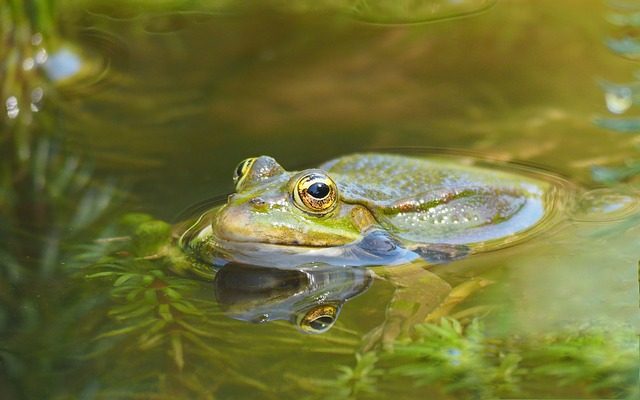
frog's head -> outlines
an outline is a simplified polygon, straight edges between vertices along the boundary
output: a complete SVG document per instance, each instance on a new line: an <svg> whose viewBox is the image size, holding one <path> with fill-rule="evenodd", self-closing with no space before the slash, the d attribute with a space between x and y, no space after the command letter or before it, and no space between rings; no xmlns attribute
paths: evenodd
<svg viewBox="0 0 640 400"><path fill-rule="evenodd" d="M226 205L220 209L215 219L213 228L216 236L221 239L231 241L319 247L336 246L352 242L360 238L361 232L371 221L370 213L362 206L343 203L336 183L326 172L318 169L311 169L298 172L287 172L272 157L262 156L244 160L239 164L234 173L236 193L230 196Z"/></svg>

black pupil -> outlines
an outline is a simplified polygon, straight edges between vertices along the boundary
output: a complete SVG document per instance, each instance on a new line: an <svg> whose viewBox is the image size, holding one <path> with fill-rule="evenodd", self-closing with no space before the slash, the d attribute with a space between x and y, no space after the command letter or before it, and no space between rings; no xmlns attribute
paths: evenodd
<svg viewBox="0 0 640 400"><path fill-rule="evenodd" d="M317 319L310 322L310 326L315 330L323 330L330 326L334 319L328 316L318 317Z"/></svg>
<svg viewBox="0 0 640 400"><path fill-rule="evenodd" d="M307 192L313 197L317 199L323 199L329 194L330 190L329 186L323 183L314 183L308 188Z"/></svg>

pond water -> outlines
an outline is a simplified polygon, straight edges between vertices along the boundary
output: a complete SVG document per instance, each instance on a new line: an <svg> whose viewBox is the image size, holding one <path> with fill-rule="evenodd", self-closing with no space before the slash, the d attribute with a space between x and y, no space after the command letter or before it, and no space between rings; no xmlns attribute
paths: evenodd
<svg viewBox="0 0 640 400"><path fill-rule="evenodd" d="M223 1L112 2L55 2L59 37L43 37L51 46L39 78L28 77L41 52L21 63L20 73L12 74L11 41L3 42L3 100L0 206L0 395L1 399L227 399L530 398L638 398L640 214L640 113L637 108L640 3L629 0L521 1L398 1L398 8L377 1L274 2L242 7ZM569 182L553 221L520 242L437 266L414 263L405 267L273 269L229 264L218 271L188 260L171 237L173 224L207 207L207 200L233 192L232 170L248 156L271 155L289 170L313 167L339 155L381 149L395 153L478 160L515 171L536 171ZM333 308L316 308L317 326L304 321L319 298L332 300ZM27 93L32 106L22 107L20 92Z"/></svg>

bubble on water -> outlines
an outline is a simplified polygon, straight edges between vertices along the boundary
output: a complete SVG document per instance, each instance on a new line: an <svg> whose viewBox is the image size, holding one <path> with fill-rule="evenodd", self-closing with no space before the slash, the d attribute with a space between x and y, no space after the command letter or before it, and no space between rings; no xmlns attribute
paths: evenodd
<svg viewBox="0 0 640 400"><path fill-rule="evenodd" d="M24 59L22 63L22 67L24 71L28 71L32 70L35 65L35 62L33 58L29 57L28 57Z"/></svg>
<svg viewBox="0 0 640 400"><path fill-rule="evenodd" d="M5 102L6 112L9 119L14 119L19 115L20 111L17 97L15 96L9 96L6 100Z"/></svg>
<svg viewBox="0 0 640 400"><path fill-rule="evenodd" d="M32 91L31 95L31 99L32 103L37 103L41 101L42 101L44 94L43 88L41 87L37 87Z"/></svg>
<svg viewBox="0 0 640 400"><path fill-rule="evenodd" d="M46 50L47 49L41 48L36 53L34 58L36 63L39 65L40 65L44 64L47 60L48 58L48 54Z"/></svg>
<svg viewBox="0 0 640 400"><path fill-rule="evenodd" d="M33 112L37 112L41 110L42 106L42 103L44 95L44 91L42 87L37 87L31 91L31 102L30 107Z"/></svg>
<svg viewBox="0 0 640 400"><path fill-rule="evenodd" d="M633 92L631 88L625 85L618 85L607 83L603 83L602 85L605 92L605 101L607 109L612 113L617 114L621 114L627 111L633 104Z"/></svg>
<svg viewBox="0 0 640 400"><path fill-rule="evenodd" d="M639 211L640 211L640 194L636 192L623 190L617 190L604 188L602 189L597 189L586 192L578 199L575 210L572 216L572 220L584 222L603 222L623 219Z"/></svg>
<svg viewBox="0 0 640 400"><path fill-rule="evenodd" d="M43 39L43 37L41 33L36 33L32 35L31 40L32 45L37 46L41 44Z"/></svg>

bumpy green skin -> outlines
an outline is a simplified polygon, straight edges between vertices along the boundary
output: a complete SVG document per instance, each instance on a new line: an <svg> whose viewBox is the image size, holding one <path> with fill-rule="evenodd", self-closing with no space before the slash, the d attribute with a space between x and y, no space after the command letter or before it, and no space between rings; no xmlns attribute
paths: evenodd
<svg viewBox="0 0 640 400"><path fill-rule="evenodd" d="M319 167L336 180L343 203L362 204L370 211L383 228L399 238L419 243L471 244L501 239L506 239L535 225L545 215L545 198L550 196L551 186L548 182L501 171L457 164L441 160L431 160L394 155L356 154L329 161Z"/></svg>
<svg viewBox="0 0 640 400"><path fill-rule="evenodd" d="M293 186L300 175L308 171L286 172L274 159L264 156L258 158L239 184L237 193L229 197L227 205L208 212L182 236L183 245L208 258L213 247L223 248L224 256L232 257L235 245L252 244L252 251L259 251L261 244L272 253L275 248L290 252L312 249L345 247L357 242L373 230L383 230L400 246L410 248L424 244L466 245L478 248L504 244L522 236L544 218L554 195L554 186L547 181L496 169L463 165L452 161L383 154L354 154L326 162L317 169L329 175L338 185L338 205L331 213L321 216L306 213L294 205L292 197Z"/></svg>

